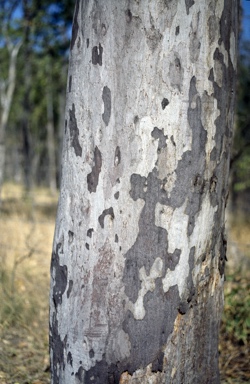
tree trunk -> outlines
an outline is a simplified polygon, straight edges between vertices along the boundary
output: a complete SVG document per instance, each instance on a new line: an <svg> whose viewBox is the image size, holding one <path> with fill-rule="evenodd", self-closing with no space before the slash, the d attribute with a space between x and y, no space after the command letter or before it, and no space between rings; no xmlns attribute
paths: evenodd
<svg viewBox="0 0 250 384"><path fill-rule="evenodd" d="M187 1L78 1L75 11L68 80L61 190L54 241L51 269L51 291L50 336L52 383L93 383L97 384L114 383L219 383L218 358L218 332L223 302L223 287L226 244L224 233L224 216L228 190L229 152L232 135L236 60L237 22L237 4L235 0Z"/></svg>
<svg viewBox="0 0 250 384"><path fill-rule="evenodd" d="M54 136L55 136L54 122L53 103L52 85L51 66L50 58L48 58L47 73L47 79L48 79L46 92L47 104L47 123L46 127L47 133L47 142L48 158L49 162L48 167L48 176L49 186L51 193L56 193L56 163L55 144L55 140Z"/></svg>
<svg viewBox="0 0 250 384"><path fill-rule="evenodd" d="M21 41L15 45L11 43L9 39L5 39L7 40L7 46L9 53L10 57L9 66L8 76L7 80L0 80L0 103L1 107L0 114L0 204L1 202L1 192L4 179L5 155L5 134L7 125L15 87L16 83L16 66L17 56L22 43Z"/></svg>

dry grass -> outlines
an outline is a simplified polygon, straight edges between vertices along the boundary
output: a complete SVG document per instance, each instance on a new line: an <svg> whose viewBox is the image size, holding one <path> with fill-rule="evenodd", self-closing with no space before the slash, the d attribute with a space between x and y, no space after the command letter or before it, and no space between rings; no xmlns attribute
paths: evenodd
<svg viewBox="0 0 250 384"><path fill-rule="evenodd" d="M47 189L35 189L28 197L19 185L5 184L3 192L3 201L0 214L0 295L1 299L0 312L0 384L46 384L50 382L49 372L48 331L49 270L57 201L57 197L51 195ZM240 319L239 324L235 322L235 311L241 311L249 322L250 316L248 304L250 273L249 274L250 254L250 224L241 219L233 222L230 232L227 273L228 277L225 287L226 298L224 316L221 330L220 345L220 358L221 378L223 384L231 384L250 383L249 346L249 330L245 323L245 319Z"/></svg>
<svg viewBox="0 0 250 384"><path fill-rule="evenodd" d="M0 261L1 265L0 272L1 279L0 290L1 301L0 312L0 332L1 336L0 355L0 384L29 383L36 384L49 383L49 374L47 370L49 364L48 351L48 308L49 286L49 271L57 201L57 197L51 197L47 190L34 190L28 197L19 185L5 185L3 191L3 201L0 216Z"/></svg>

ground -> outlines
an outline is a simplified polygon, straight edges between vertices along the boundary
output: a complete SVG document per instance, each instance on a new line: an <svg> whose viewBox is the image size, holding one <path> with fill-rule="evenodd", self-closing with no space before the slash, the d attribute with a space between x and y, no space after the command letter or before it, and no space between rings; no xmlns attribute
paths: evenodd
<svg viewBox="0 0 250 384"><path fill-rule="evenodd" d="M50 383L48 344L48 331L49 273L57 200L57 196L52 196L48 190L38 188L27 194L19 185L5 184L0 214L0 295L1 299L0 316L0 384L45 384ZM250 348L250 274L249 270L250 262L250 223L242 219L231 220L228 242L228 253L227 280L225 284L225 308L220 337L220 357L221 379L222 384L241 383L250 383L250 368L249 364Z"/></svg>

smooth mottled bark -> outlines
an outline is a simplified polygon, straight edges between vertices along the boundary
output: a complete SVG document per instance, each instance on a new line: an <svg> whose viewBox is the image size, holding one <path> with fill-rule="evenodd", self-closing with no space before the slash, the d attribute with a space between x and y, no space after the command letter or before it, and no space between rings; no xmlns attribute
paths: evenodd
<svg viewBox="0 0 250 384"><path fill-rule="evenodd" d="M237 2L233 0L187 1L106 1L78 1L75 9L68 80L64 143L62 163L62 180L51 266L51 291L50 336L52 383L93 383L97 384L116 383L219 383L218 360L218 331L223 301L223 288L226 241L224 234L224 215L228 189L229 153L232 137L236 61L237 21Z"/></svg>

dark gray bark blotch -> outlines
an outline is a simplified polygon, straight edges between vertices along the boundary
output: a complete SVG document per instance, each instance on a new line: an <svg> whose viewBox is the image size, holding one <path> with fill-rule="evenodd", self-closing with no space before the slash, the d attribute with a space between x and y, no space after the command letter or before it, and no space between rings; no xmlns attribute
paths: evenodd
<svg viewBox="0 0 250 384"><path fill-rule="evenodd" d="M71 352L69 351L67 355L67 363L71 365L72 367L73 365L73 360Z"/></svg>
<svg viewBox="0 0 250 384"><path fill-rule="evenodd" d="M94 152L94 165L92 169L92 172L87 175L87 179L88 189L90 193L95 192L98 185L99 179L99 175L101 171L102 163L102 158L101 153L97 146L96 145Z"/></svg>
<svg viewBox="0 0 250 384"><path fill-rule="evenodd" d="M92 234L94 230L93 228L89 228L87 231L87 236L91 238L92 236Z"/></svg>
<svg viewBox="0 0 250 384"><path fill-rule="evenodd" d="M114 194L114 197L117 201L119 198L119 191Z"/></svg>
<svg viewBox="0 0 250 384"><path fill-rule="evenodd" d="M69 280L69 283L67 293L67 298L69 298L71 292L73 287L73 280Z"/></svg>
<svg viewBox="0 0 250 384"><path fill-rule="evenodd" d="M71 92L72 82L72 77L70 74L69 79L69 92Z"/></svg>
<svg viewBox="0 0 250 384"><path fill-rule="evenodd" d="M159 129L158 127L154 127L153 132L152 130L151 135L155 140L159 139L158 145L158 149L162 149L166 147L167 146L166 141L168 137L167 135L164 135L164 133L163 129Z"/></svg>
<svg viewBox="0 0 250 384"><path fill-rule="evenodd" d="M78 33L79 29L79 25L77 19L79 11L79 5L80 1L78 0L76 2L74 17L73 22L72 32L72 36L71 40L70 49L72 50L74 46Z"/></svg>
<svg viewBox="0 0 250 384"><path fill-rule="evenodd" d="M127 23L130 23L132 19L132 14L130 10L131 9L127 9L125 12L126 19Z"/></svg>
<svg viewBox="0 0 250 384"><path fill-rule="evenodd" d="M68 242L70 245L73 241L74 237L74 233L73 232L69 230L68 233Z"/></svg>
<svg viewBox="0 0 250 384"><path fill-rule="evenodd" d="M123 325L123 329L129 336L131 343L131 353L127 364L128 372L132 375L137 369L146 367L150 363L154 362L154 366L161 370L162 368L161 361L157 363L155 360L162 351L162 349L173 330L174 324L177 314L177 309L180 299L177 285L170 288L168 292L164 293L162 285L161 277L155 280L155 290L146 294L144 298L145 316L142 320L136 320L130 311L127 312Z"/></svg>
<svg viewBox="0 0 250 384"><path fill-rule="evenodd" d="M89 46L89 38L87 38L86 41L87 49Z"/></svg>
<svg viewBox="0 0 250 384"><path fill-rule="evenodd" d="M56 251L52 253L51 270L53 274L54 272L54 279L53 294L52 294L54 304L57 309L58 304L62 304L62 296L64 293L66 289L67 283L67 273L68 273L66 265L61 266L59 262L59 251L61 247L61 243L59 243L56 247Z"/></svg>
<svg viewBox="0 0 250 384"><path fill-rule="evenodd" d="M175 33L176 36L179 35L180 29L179 25L178 27L177 25Z"/></svg>
<svg viewBox="0 0 250 384"><path fill-rule="evenodd" d="M89 249L89 244L87 243L85 243L85 246L88 251Z"/></svg>
<svg viewBox="0 0 250 384"><path fill-rule="evenodd" d="M115 152L114 161L114 165L117 166L120 164L121 160L121 155L120 148L121 147L117 146Z"/></svg>
<svg viewBox="0 0 250 384"><path fill-rule="evenodd" d="M99 216L98 220L101 227L102 228L104 228L104 220L107 215L110 215L113 220L115 216L114 217L114 212L112 207L109 208L104 210L100 216Z"/></svg>
<svg viewBox="0 0 250 384"><path fill-rule="evenodd" d="M169 105L169 102L167 98L163 98L162 102L161 103L162 108L164 111L165 107Z"/></svg>
<svg viewBox="0 0 250 384"><path fill-rule="evenodd" d="M187 15L189 15L189 10L195 3L195 1L193 0L185 0L186 8Z"/></svg>
<svg viewBox="0 0 250 384"><path fill-rule="evenodd" d="M170 82L172 87L176 88L180 91L182 90L183 80L183 72L184 74L183 68L182 68L180 59L176 53L174 57L174 58L170 64L169 71Z"/></svg>
<svg viewBox="0 0 250 384"><path fill-rule="evenodd" d="M74 149L75 153L76 156L80 156L81 158L82 153L82 149L79 142L79 131L75 114L75 106L73 102L72 106L72 110L69 109L69 126L70 132L71 144Z"/></svg>
<svg viewBox="0 0 250 384"><path fill-rule="evenodd" d="M67 339L67 334L64 339L65 340L62 340L58 332L59 327L58 325L58 321L56 315L56 313L53 313L52 322L52 324L50 324L50 334L49 341L50 347L53 351L53 353L51 359L51 377L53 384L61 384L59 375L58 370L58 366L62 367L64 371L65 368L64 351L66 347Z"/></svg>
<svg viewBox="0 0 250 384"><path fill-rule="evenodd" d="M106 86L104 86L102 96L103 101L104 105L104 113L102 114L102 118L106 126L108 126L111 114L111 93L110 89Z"/></svg>
<svg viewBox="0 0 250 384"><path fill-rule="evenodd" d="M97 64L101 66L102 66L102 60L103 48L99 42L99 47L95 46L92 49L92 63L93 65L97 65Z"/></svg>

